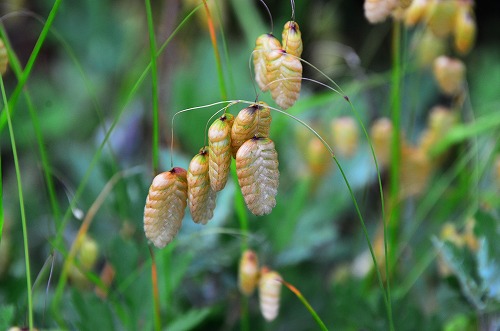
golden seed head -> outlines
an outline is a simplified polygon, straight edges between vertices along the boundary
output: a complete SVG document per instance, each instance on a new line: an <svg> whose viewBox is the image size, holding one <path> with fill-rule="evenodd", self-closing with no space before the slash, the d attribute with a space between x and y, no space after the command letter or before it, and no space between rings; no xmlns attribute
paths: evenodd
<svg viewBox="0 0 500 331"><path fill-rule="evenodd" d="M187 174L188 192L188 203L192 218L194 222L205 224L213 217L213 212L215 208L216 194L211 188L209 176L209 161L208 148L204 147L200 151L190 162Z"/></svg>
<svg viewBox="0 0 500 331"><path fill-rule="evenodd" d="M359 130L356 121L351 117L346 116L334 119L331 123L332 141L333 146L335 153L344 157L352 157L355 153L357 149L359 142Z"/></svg>
<svg viewBox="0 0 500 331"><path fill-rule="evenodd" d="M156 247L162 248L172 241L177 234L181 226L187 203L187 193L188 189L187 180L187 174L186 170L179 167L175 167L169 171L161 173L154 178L147 197L144 213L144 228L147 239L153 242Z"/></svg>
<svg viewBox="0 0 500 331"><path fill-rule="evenodd" d="M2 77L6 73L8 65L8 57L7 50L4 43L2 39L0 39L0 74Z"/></svg>
<svg viewBox="0 0 500 331"><path fill-rule="evenodd" d="M269 137L270 126L272 119L269 107L265 102L259 102L243 109L240 111L234 121L231 131L231 141L232 155L235 159L238 150L243 143L255 136L262 137Z"/></svg>
<svg viewBox="0 0 500 331"><path fill-rule="evenodd" d="M416 60L418 65L422 67L427 67L431 66L436 58L441 55L445 53L446 49L446 44L445 39L441 38L435 36L433 32L426 28L421 37L415 36L413 40L412 48L416 53Z"/></svg>
<svg viewBox="0 0 500 331"><path fill-rule="evenodd" d="M306 153L306 158L307 164L312 175L314 177L318 176L319 177L323 176L329 169L331 164L330 159L330 154L321 141L316 137L311 137L308 142Z"/></svg>
<svg viewBox="0 0 500 331"><path fill-rule="evenodd" d="M255 252L251 250L245 250L240 260L239 267L239 275L238 282L239 288L241 293L245 295L250 296L253 292L258 282L259 276L259 267L258 258Z"/></svg>
<svg viewBox="0 0 500 331"><path fill-rule="evenodd" d="M400 173L401 188L400 195L403 200L408 197L421 195L427 187L432 170L432 164L426 153L419 148L411 146L403 146L401 154L401 175Z"/></svg>
<svg viewBox="0 0 500 331"><path fill-rule="evenodd" d="M276 204L275 196L276 198L279 181L278 156L273 141L268 138L252 138L243 144L238 151L236 157L236 167L239 184L246 204L249 210L255 215L265 215L270 213Z"/></svg>
<svg viewBox="0 0 500 331"><path fill-rule="evenodd" d="M391 149L390 149L393 132L393 128L392 123L389 118L380 118L375 121L372 125L370 132L370 137L372 141L377 160L380 166L383 167L389 164L391 153Z"/></svg>
<svg viewBox="0 0 500 331"><path fill-rule="evenodd" d="M281 282L282 278L277 272L268 270L267 268L261 268L261 275L259 283L259 301L261 312L264 318L269 322L274 320L277 316L279 311L281 290L282 286Z"/></svg>
<svg viewBox="0 0 500 331"><path fill-rule="evenodd" d="M253 60L255 75L255 79L260 89L264 92L269 89L268 84L269 82L267 78L267 57L268 53L274 50L281 50L281 44L277 38L270 34L263 34L257 38L256 43L253 54Z"/></svg>
<svg viewBox="0 0 500 331"><path fill-rule="evenodd" d="M268 53L267 66L267 79L269 83L269 87L273 100L282 108L286 110L294 104L298 98L301 90L302 74L302 65L299 59L281 50L277 51L272 51Z"/></svg>
<svg viewBox="0 0 500 331"><path fill-rule="evenodd" d="M209 172L210 184L214 192L218 192L224 188L228 179L230 169L231 157L231 131L234 120L233 114L226 113L220 118L214 121L210 127L208 132L209 148Z"/></svg>
<svg viewBox="0 0 500 331"><path fill-rule="evenodd" d="M434 62L433 72L441 91L448 95L453 96L458 94L462 90L464 82L466 68L464 63L458 59L451 58L446 56L441 56L436 58Z"/></svg>
<svg viewBox="0 0 500 331"><path fill-rule="evenodd" d="M454 31L454 44L455 48L460 54L464 55L468 53L472 48L474 44L477 30L471 4L464 3L466 4L460 4L457 14L455 22Z"/></svg>
<svg viewBox="0 0 500 331"><path fill-rule="evenodd" d="M455 19L458 7L457 1L443 0L433 0L428 6L426 13L425 21L427 22L429 27L436 36L441 37L446 37L453 31L454 27Z"/></svg>
<svg viewBox="0 0 500 331"><path fill-rule="evenodd" d="M282 33L282 49L288 53L298 57L302 56L301 55L303 50L303 46L300 29L298 23L294 21L288 21L284 26Z"/></svg>
<svg viewBox="0 0 500 331"><path fill-rule="evenodd" d="M405 14L405 22L406 26L413 26L420 22L425 16L427 10L429 6L430 0L413 0L413 1L407 10Z"/></svg>
<svg viewBox="0 0 500 331"><path fill-rule="evenodd" d="M77 255L80 265L81 269L85 271L89 271L93 269L98 259L99 255L99 247L96 241L87 235L82 237L80 245L78 251Z"/></svg>

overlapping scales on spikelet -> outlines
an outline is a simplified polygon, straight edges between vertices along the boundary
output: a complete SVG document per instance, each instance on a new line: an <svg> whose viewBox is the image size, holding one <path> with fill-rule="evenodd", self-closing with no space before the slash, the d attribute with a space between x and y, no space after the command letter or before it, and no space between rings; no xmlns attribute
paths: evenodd
<svg viewBox="0 0 500 331"><path fill-rule="evenodd" d="M236 157L236 167L239 184L247 206L250 211L256 215L262 215L269 214L276 205L276 198L279 181L278 158L273 141L268 138L258 138L256 137L249 140L242 145L238 151Z"/></svg>
<svg viewBox="0 0 500 331"><path fill-rule="evenodd" d="M205 224L212 218L216 204L216 192L211 188L209 176L209 159L208 148L204 147L190 162L187 174L188 190L188 205L194 222Z"/></svg>
<svg viewBox="0 0 500 331"><path fill-rule="evenodd" d="M289 54L299 57L301 56L303 50L303 46L300 29L298 23L294 21L288 21L284 26L282 33L282 49L284 50Z"/></svg>
<svg viewBox="0 0 500 331"><path fill-rule="evenodd" d="M260 89L264 92L269 89L268 85L269 81L267 79L267 57L268 53L274 50L281 50L281 45L278 39L271 34L263 34L257 38L255 48L253 54L253 60L255 75L255 79Z"/></svg>
<svg viewBox="0 0 500 331"><path fill-rule="evenodd" d="M269 107L265 102L259 102L243 109L239 112L234 121L231 131L231 138L232 154L235 158L238 150L243 143L255 136L262 137L269 137L270 126L272 119Z"/></svg>
<svg viewBox="0 0 500 331"><path fill-rule="evenodd" d="M172 170L159 174L154 178L147 197L144 213L144 229L146 237L158 248L162 248L172 241L180 229L184 215L187 202L187 174L186 170L175 166Z"/></svg>
<svg viewBox="0 0 500 331"><path fill-rule="evenodd" d="M209 172L210 184L213 191L217 192L223 189L227 182L231 160L231 128L234 121L234 115L227 113L212 123L208 131L209 147Z"/></svg>
<svg viewBox="0 0 500 331"><path fill-rule="evenodd" d="M302 75L302 65L299 59L281 50L282 51L273 51L268 54L267 69L267 78L269 82L269 87L273 99L278 105L284 109L287 109L295 103L299 96L301 87Z"/></svg>

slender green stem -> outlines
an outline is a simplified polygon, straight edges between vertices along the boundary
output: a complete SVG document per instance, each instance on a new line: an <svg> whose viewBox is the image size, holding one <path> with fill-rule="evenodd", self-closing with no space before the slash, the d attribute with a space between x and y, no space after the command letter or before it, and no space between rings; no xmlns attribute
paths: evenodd
<svg viewBox="0 0 500 331"><path fill-rule="evenodd" d="M152 149L152 156L153 174L157 175L159 164L159 111L158 88L158 77L156 55L157 51L156 42L152 12L150 0L145 0L146 10L147 16L150 45L151 70L152 86L153 115L153 126Z"/></svg>
<svg viewBox="0 0 500 331"><path fill-rule="evenodd" d="M0 75L0 88L1 88L4 105L4 109L3 113L6 113L7 122L9 131L15 167L18 188L21 217L23 236L23 242L25 257L26 279L27 284L28 306L28 321L29 329L33 331L33 310L32 295L31 278L29 250L27 228L23 194L20 168L12 123L9 111L9 107L4 86L3 79Z"/></svg>
<svg viewBox="0 0 500 331"><path fill-rule="evenodd" d="M307 299L303 296L299 290L298 290L291 284L282 279L281 282L283 284L293 293L297 296L297 297L303 304L310 313L320 328L320 329L324 331L328 331L328 329L324 323L314 309L310 304Z"/></svg>
<svg viewBox="0 0 500 331"><path fill-rule="evenodd" d="M391 93L391 115L393 127L393 133L391 141L391 155L390 178L390 189L391 209L389 221L389 271L393 270L395 265L394 254L397 243L398 230L400 221L401 211L399 200L400 184L401 140L400 136L401 126L401 120L400 115L401 109L401 56L400 51L401 23L395 19L393 27L392 43L392 70Z"/></svg>
<svg viewBox="0 0 500 331"><path fill-rule="evenodd" d="M152 289L153 297L154 313L155 331L161 331L161 319L160 300L158 283L157 264L156 266L155 255L153 250L150 246L149 248L151 259L151 269Z"/></svg>
<svg viewBox="0 0 500 331"><path fill-rule="evenodd" d="M28 60L24 71L23 71L21 76L16 87L12 93L8 103L4 107L8 107L13 110L14 110L18 100L19 96L29 77L34 64L37 58L41 48L48 34L56 15L62 0L55 0L54 4L50 13L31 54ZM2 132L7 120L7 112L4 111L0 116L0 132Z"/></svg>

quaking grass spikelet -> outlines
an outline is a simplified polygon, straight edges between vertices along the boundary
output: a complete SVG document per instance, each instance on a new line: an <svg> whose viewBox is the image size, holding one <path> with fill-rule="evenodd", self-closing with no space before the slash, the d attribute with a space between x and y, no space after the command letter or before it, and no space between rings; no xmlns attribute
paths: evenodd
<svg viewBox="0 0 500 331"><path fill-rule="evenodd" d="M254 137L243 144L238 151L236 158L236 167L239 184L246 204L249 210L255 215L265 215L270 213L276 204L275 198L277 194L277 190L279 183L278 156L273 142L268 138L262 138Z"/></svg>
<svg viewBox="0 0 500 331"><path fill-rule="evenodd" d="M0 39L0 75L2 75L2 76L6 73L8 64L8 57L7 50L4 43L2 39Z"/></svg>
<svg viewBox="0 0 500 331"><path fill-rule="evenodd" d="M232 126L231 133L231 142L232 154L235 159L236 154L241 145L255 136L262 137L269 137L270 126L272 119L270 110L265 102L259 102L241 110L236 117Z"/></svg>
<svg viewBox="0 0 500 331"><path fill-rule="evenodd" d="M227 182L231 160L231 130L234 120L234 115L227 113L222 116L213 122L208 131L209 149L209 172L210 184L213 191L217 192L223 189Z"/></svg>
<svg viewBox="0 0 500 331"><path fill-rule="evenodd" d="M294 21L288 21L284 26L282 33L282 49L286 51L289 54L291 54L297 57L301 56L303 50L303 46L300 29L298 23Z"/></svg>
<svg viewBox="0 0 500 331"><path fill-rule="evenodd" d="M255 252L251 250L245 250L242 255L239 265L238 283L240 291L242 294L249 296L253 293L258 282L259 276L259 271L258 258Z"/></svg>
<svg viewBox="0 0 500 331"><path fill-rule="evenodd" d="M212 218L216 203L216 192L211 188L209 176L209 159L208 148L204 147L200 151L190 162L187 174L188 190L188 205L194 222L205 224Z"/></svg>
<svg viewBox="0 0 500 331"><path fill-rule="evenodd" d="M261 271L261 275L259 283L259 299L260 309L263 316L267 321L273 321L277 316L279 311L281 290L282 286L281 282L282 278L277 272L271 271L267 268L263 267Z"/></svg>
<svg viewBox="0 0 500 331"><path fill-rule="evenodd" d="M256 39L256 45L253 54L253 60L255 75L255 79L260 89L264 92L269 89L267 75L267 59L268 53L274 50L281 50L281 45L278 39L271 34L263 34Z"/></svg>
<svg viewBox="0 0 500 331"><path fill-rule="evenodd" d="M302 65L299 59L283 50L278 51L272 51L268 53L267 64L267 79L269 83L269 87L273 99L281 108L286 109L290 108L295 103L299 96L301 88L302 76Z"/></svg>
<svg viewBox="0 0 500 331"><path fill-rule="evenodd" d="M181 226L187 203L187 173L185 169L179 167L175 167L169 171L161 173L154 178L147 197L144 213L144 229L146 237L158 248L162 248L172 241L177 234Z"/></svg>

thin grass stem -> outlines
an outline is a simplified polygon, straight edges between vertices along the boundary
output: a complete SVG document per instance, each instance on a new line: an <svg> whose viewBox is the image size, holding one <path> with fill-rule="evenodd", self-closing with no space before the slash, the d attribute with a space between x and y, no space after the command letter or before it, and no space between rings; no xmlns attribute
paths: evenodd
<svg viewBox="0 0 500 331"><path fill-rule="evenodd" d="M154 177L158 173L159 163L159 108L158 85L158 74L156 57L157 58L156 40L151 5L150 0L145 0L150 45L150 57L151 71L152 93L153 115L152 151L152 163L153 173Z"/></svg>
<svg viewBox="0 0 500 331"><path fill-rule="evenodd" d="M4 105L4 109L2 115L6 114L7 123L9 131L10 138L15 167L18 190L22 226L24 255L26 272L26 287L28 299L28 321L29 329L32 330L34 325L33 320L33 306L31 278L30 263L30 258L28 240L28 234L24 203L24 197L22 187L21 175L14 133L10 113L9 114L10 108L8 103L4 85L3 79L0 75L0 86Z"/></svg>
<svg viewBox="0 0 500 331"><path fill-rule="evenodd" d="M20 94L28 79L30 75L35 62L37 58L41 48L47 36L55 18L59 8L63 0L55 0L54 4L50 12L32 52L27 62L24 70L20 79L19 80L17 85L12 93L8 103L4 105L4 109L8 106L9 109L14 110L18 100ZM2 132L7 120L7 116L8 112L3 111L0 117L0 132Z"/></svg>

